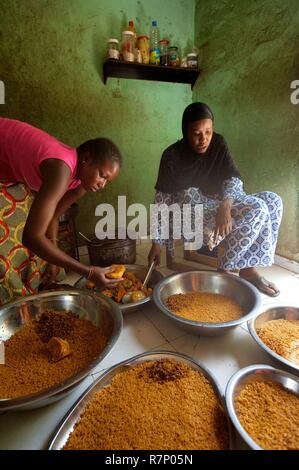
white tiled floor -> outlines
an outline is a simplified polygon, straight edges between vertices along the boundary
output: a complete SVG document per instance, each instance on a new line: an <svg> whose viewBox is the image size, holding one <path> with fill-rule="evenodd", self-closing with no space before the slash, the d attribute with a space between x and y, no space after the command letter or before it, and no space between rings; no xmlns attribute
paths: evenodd
<svg viewBox="0 0 299 470"><path fill-rule="evenodd" d="M266 364L273 365L266 354L258 349L254 341L248 332L239 327L234 330L224 335L216 337L199 337L192 335L185 335L171 342L176 351L192 357L209 369L209 370L215 377L218 382L224 395L227 383L231 376L238 370L251 364L257 364L261 363Z"/></svg>
<svg viewBox="0 0 299 470"><path fill-rule="evenodd" d="M164 337L155 325L149 321L147 317L139 311L126 314L124 317L123 328L122 332L116 346L110 355L104 359L101 363L95 370L96 373L115 364L120 362L120 354L121 356L121 361L144 352L165 344L166 342Z"/></svg>
<svg viewBox="0 0 299 470"><path fill-rule="evenodd" d="M272 364L269 358L254 342L247 330L245 324L228 334L214 338L200 337L188 334L176 326L151 303L139 311L125 314L123 330L119 339L113 350L83 383L67 397L60 401L44 408L25 412L4 413L0 414L0 449L39 449L45 447L50 437L62 418L83 391L109 367L128 358L147 351L156 350L164 350L177 351L188 355L201 362L213 373L223 392L229 379L237 370L250 364L262 363ZM275 266L261 271L270 280L276 283L281 291L281 295L274 299L263 295L263 302L265 306L275 302L299 305L299 276L284 267ZM148 243L137 243L137 264L147 264ZM72 274L63 282L73 283L78 279L77 275ZM84 262L88 263L86 249L79 249ZM165 260L163 257L161 270L165 275L171 272L165 268ZM195 266L200 269L199 265Z"/></svg>

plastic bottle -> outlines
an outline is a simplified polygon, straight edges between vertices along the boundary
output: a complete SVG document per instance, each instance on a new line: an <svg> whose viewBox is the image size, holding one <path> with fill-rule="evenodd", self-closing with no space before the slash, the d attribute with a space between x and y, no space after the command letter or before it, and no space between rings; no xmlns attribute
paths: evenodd
<svg viewBox="0 0 299 470"><path fill-rule="evenodd" d="M159 30L157 26L157 21L152 21L152 24L150 32L150 63L153 64L158 65L160 64L160 60L159 39Z"/></svg>
<svg viewBox="0 0 299 470"><path fill-rule="evenodd" d="M136 30L134 25L134 21L132 20L130 20L129 23L128 30L133 32L134 34L134 48L136 48L136 38L137 38L136 34Z"/></svg>

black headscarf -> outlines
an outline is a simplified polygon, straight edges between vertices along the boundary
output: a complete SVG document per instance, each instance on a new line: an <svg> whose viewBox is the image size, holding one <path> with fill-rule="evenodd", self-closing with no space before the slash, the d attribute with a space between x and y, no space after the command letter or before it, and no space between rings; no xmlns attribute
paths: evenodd
<svg viewBox="0 0 299 470"><path fill-rule="evenodd" d="M214 132L208 148L204 154L198 154L190 145L188 141L187 134L188 127L191 122L197 121L203 119L214 119L212 111L206 104L197 102L190 105L186 108L183 114L182 125L183 139L172 145L165 150L161 159L158 178L155 189L167 193L174 193L192 187L197 187L205 195L217 195L222 196L222 185L224 181L234 176L241 177L238 171L225 141L221 135Z"/></svg>

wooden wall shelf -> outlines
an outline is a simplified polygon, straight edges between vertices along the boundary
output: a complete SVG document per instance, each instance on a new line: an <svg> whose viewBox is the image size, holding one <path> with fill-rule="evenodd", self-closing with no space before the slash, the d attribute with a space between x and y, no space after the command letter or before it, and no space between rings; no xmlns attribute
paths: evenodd
<svg viewBox="0 0 299 470"><path fill-rule="evenodd" d="M181 83L190 84L193 89L193 87L200 73L199 70L181 67L175 67L159 66L147 64L130 63L109 59L104 62L103 68L104 74L104 83L106 84L108 77L144 80L148 80L166 82Z"/></svg>

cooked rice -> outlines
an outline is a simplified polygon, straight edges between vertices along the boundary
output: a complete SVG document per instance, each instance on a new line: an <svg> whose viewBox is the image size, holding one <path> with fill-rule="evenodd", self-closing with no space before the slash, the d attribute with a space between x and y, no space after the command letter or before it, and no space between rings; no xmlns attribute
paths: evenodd
<svg viewBox="0 0 299 470"><path fill-rule="evenodd" d="M256 329L258 335L265 345L267 346L276 353L293 363L299 365L299 321L297 320L276 319L267 322L259 328Z"/></svg>
<svg viewBox="0 0 299 470"><path fill-rule="evenodd" d="M4 342L5 350L5 364L0 365L0 399L11 398L29 395L43 390L60 383L77 373L89 364L104 348L108 339L102 335L101 330L89 321L78 318L69 312L60 312L46 311L41 316L40 321L30 320L8 340ZM58 336L68 342L72 353L58 362L53 362L47 347L47 341L52 336Z"/></svg>
<svg viewBox="0 0 299 470"><path fill-rule="evenodd" d="M283 388L280 384L270 381L264 381L248 383L241 391L236 400L236 407L238 416L241 423L244 428L254 441L261 447L268 450L299 450L299 397L293 393Z"/></svg>
<svg viewBox="0 0 299 470"><path fill-rule="evenodd" d="M69 450L76 449L100 449L113 450L154 449L227 449L229 445L229 437L226 417L211 384L202 373L192 369L188 366L177 361L166 359L139 364L131 369L116 375L110 385L99 391L87 405L63 449Z"/></svg>
<svg viewBox="0 0 299 470"><path fill-rule="evenodd" d="M226 322L241 318L243 314L242 310L238 303L228 297L219 294L200 292L187 292L189 293L171 295L167 300L167 307L175 314L193 321L217 323Z"/></svg>

